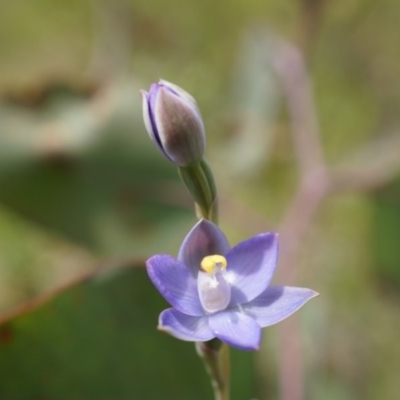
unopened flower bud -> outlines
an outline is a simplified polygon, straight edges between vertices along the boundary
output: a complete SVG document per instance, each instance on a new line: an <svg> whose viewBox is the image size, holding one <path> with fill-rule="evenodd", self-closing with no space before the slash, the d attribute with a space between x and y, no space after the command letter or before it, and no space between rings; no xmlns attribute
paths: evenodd
<svg viewBox="0 0 400 400"><path fill-rule="evenodd" d="M196 102L192 96L179 87L166 81L160 80L160 82L151 85L149 92L141 91L143 102L143 113L145 125L150 136L161 152L168 160L179 166L184 167L192 164L201 160L205 150L205 134L203 122L198 108Z"/></svg>

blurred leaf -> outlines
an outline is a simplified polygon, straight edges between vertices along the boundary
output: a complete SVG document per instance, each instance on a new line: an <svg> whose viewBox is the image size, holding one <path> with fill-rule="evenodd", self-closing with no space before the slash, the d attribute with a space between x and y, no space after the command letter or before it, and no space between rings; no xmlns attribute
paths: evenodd
<svg viewBox="0 0 400 400"><path fill-rule="evenodd" d="M378 192L375 196L374 219L374 237L376 245L376 249L375 253L376 257L375 262L376 274L398 289L400 288L400 247L398 242L398 238L400 230L400 178L397 181Z"/></svg>
<svg viewBox="0 0 400 400"><path fill-rule="evenodd" d="M141 108L137 86L130 81L83 93L63 85L48 87L37 95L28 97L28 105L19 98L4 103L0 110L0 201L10 208L44 226L60 232L70 239L107 254L124 253L147 254L154 251L154 244L160 242L162 234L167 248L169 239L174 239L173 235L164 236L164 226L186 219L188 215L182 207L182 192L174 190L178 179L175 169L159 155L146 134L140 113ZM191 204L187 194L187 205Z"/></svg>
<svg viewBox="0 0 400 400"><path fill-rule="evenodd" d="M100 264L89 251L68 241L63 237L38 226L0 206L0 313L43 292L70 281L85 272L92 271Z"/></svg>
<svg viewBox="0 0 400 400"><path fill-rule="evenodd" d="M252 179L260 173L269 160L275 131L273 125L276 121L281 99L281 93L273 66L274 48L274 38L267 32L261 29L247 31L237 57L232 95L235 111L236 131L218 152L219 156L223 154L223 162L227 165L226 169L230 175L231 179L235 180L239 177L247 179Z"/></svg>
<svg viewBox="0 0 400 400"><path fill-rule="evenodd" d="M151 284L143 269L123 268L103 273L98 277L87 280L63 292L57 297L30 313L21 313L0 325L0 397L6 399L53 399L57 398L96 399L114 398L123 399L203 399L212 397L210 384L201 361L196 355L193 344L180 341L156 330L158 314L167 306ZM252 354L244 352L233 352L233 364L239 368L233 370L232 385L233 400L250 398L254 389L253 382Z"/></svg>

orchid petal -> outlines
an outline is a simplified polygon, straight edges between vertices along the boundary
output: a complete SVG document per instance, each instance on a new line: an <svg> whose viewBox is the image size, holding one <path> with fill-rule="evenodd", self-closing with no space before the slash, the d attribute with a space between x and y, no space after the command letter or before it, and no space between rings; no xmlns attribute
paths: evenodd
<svg viewBox="0 0 400 400"><path fill-rule="evenodd" d="M241 306L241 310L254 318L258 322L261 327L269 326L279 322L288 317L306 303L310 299L318 295L318 293L310 289L284 286L270 286L259 296L250 302Z"/></svg>
<svg viewBox="0 0 400 400"><path fill-rule="evenodd" d="M215 224L203 219L197 223L187 235L182 244L177 258L190 269L194 277L196 277L199 270L200 264L203 258L210 255L220 255L224 256L229 252L230 247L225 235L223 233Z"/></svg>
<svg viewBox="0 0 400 400"><path fill-rule="evenodd" d="M208 318L205 316L201 317L191 316L182 313L173 308L162 311L159 317L159 324L158 329L166 332L179 339L187 341L205 341L213 339L215 336L208 325Z"/></svg>
<svg viewBox="0 0 400 400"><path fill-rule="evenodd" d="M168 255L155 255L148 260L146 264L149 276L153 283L166 300L175 308L179 311L192 316L199 316L204 314L199 298L197 288L197 283L183 263Z"/></svg>
<svg viewBox="0 0 400 400"><path fill-rule="evenodd" d="M146 129L150 137L156 145L161 154L171 161L171 159L164 149L160 138L157 126L156 118L154 114L154 106L157 98L157 94L159 90L159 85L155 84L152 84L149 93L142 90L140 92L142 96L142 101L143 117Z"/></svg>
<svg viewBox="0 0 400 400"><path fill-rule="evenodd" d="M151 111L149 106L149 102L148 98L149 94L143 90L140 91L142 97L142 101L143 117L146 129L150 136L152 140L156 140L152 122L150 117Z"/></svg>
<svg viewBox="0 0 400 400"><path fill-rule="evenodd" d="M226 257L228 266L227 270L230 274L229 278L232 285L232 289L231 306L246 303L254 299L267 288L273 276L277 262L278 250L278 242L277 235L272 233L264 233L256 236L240 243L230 250Z"/></svg>
<svg viewBox="0 0 400 400"><path fill-rule="evenodd" d="M179 96L187 101L191 103L192 106L197 108L196 102L193 96L178 86L168 81L161 79L160 80L158 85L163 86L169 89L173 92L174 92Z"/></svg>
<svg viewBox="0 0 400 400"><path fill-rule="evenodd" d="M186 99L181 97L167 87L161 86L157 94L157 97L153 111L156 119L158 134L162 144L162 147L171 160L178 165L184 166L200 160L204 154L206 141L205 136L205 130L201 115L197 107L191 102Z"/></svg>
<svg viewBox="0 0 400 400"><path fill-rule="evenodd" d="M261 337L261 326L251 317L238 311L223 311L209 316L209 325L215 336L224 342L234 347L244 350L258 350Z"/></svg>

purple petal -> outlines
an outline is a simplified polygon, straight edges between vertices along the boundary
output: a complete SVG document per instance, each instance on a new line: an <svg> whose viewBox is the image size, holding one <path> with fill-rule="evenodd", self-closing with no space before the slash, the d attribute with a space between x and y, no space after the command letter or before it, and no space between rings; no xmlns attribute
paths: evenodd
<svg viewBox="0 0 400 400"><path fill-rule="evenodd" d="M199 111L195 104L180 96L167 87L163 86L159 90L155 107L153 111L157 125L158 133L163 149L174 163L181 166L185 166L195 161L199 161L203 156L205 148L205 134L203 122Z"/></svg>
<svg viewBox="0 0 400 400"><path fill-rule="evenodd" d="M151 118L151 111L149 106L148 93L142 90L140 91L142 98L142 103L143 117L146 129L149 134L149 135L153 141L156 141L156 139Z"/></svg>
<svg viewBox="0 0 400 400"><path fill-rule="evenodd" d="M261 326L250 316L237 311L225 311L209 316L209 325L216 337L234 347L244 350L258 350L261 337Z"/></svg>
<svg viewBox="0 0 400 400"><path fill-rule="evenodd" d="M150 137L157 147L163 156L172 161L171 159L165 151L159 135L154 113L155 102L157 97L156 96L159 89L157 84L153 84L150 89L149 93L142 90L141 93L142 97L142 101L143 117L146 129Z"/></svg>
<svg viewBox="0 0 400 400"><path fill-rule="evenodd" d="M206 256L219 254L218 255L226 256L230 248L228 241L222 231L213 223L203 219L196 224L185 238L182 244L179 252L178 259L186 265L191 271L194 277L197 277L201 261Z"/></svg>
<svg viewBox="0 0 400 400"><path fill-rule="evenodd" d="M286 318L296 311L310 299L318 295L319 294L310 289L284 286L270 286L259 296L249 303L241 305L241 309L248 314L255 318L261 327L269 326L279 322Z"/></svg>
<svg viewBox="0 0 400 400"><path fill-rule="evenodd" d="M186 101L190 102L193 106L197 108L195 99L187 92L178 86L172 83L165 80L160 79L159 84L160 85L165 87L173 92L177 95L182 98Z"/></svg>
<svg viewBox="0 0 400 400"><path fill-rule="evenodd" d="M187 341L205 341L213 339L215 336L208 325L208 319L206 316L200 317L190 316L182 313L173 308L165 310L160 314L158 329L166 332L179 339Z"/></svg>
<svg viewBox="0 0 400 400"><path fill-rule="evenodd" d="M232 291L231 306L248 302L252 300L264 291L268 286L273 276L277 262L278 250L278 242L277 235L272 233L264 233L256 236L240 243L230 250L226 256L228 265L227 270L230 274L230 280L232 284Z"/></svg>
<svg viewBox="0 0 400 400"><path fill-rule="evenodd" d="M149 90L148 96L149 108L151 112L152 116L154 116L156 106L156 102L158 95L158 93L162 85L161 85L157 83L152 83Z"/></svg>
<svg viewBox="0 0 400 400"><path fill-rule="evenodd" d="M156 255L147 260L146 266L149 276L153 283L166 300L175 308L183 313L194 316L199 316L204 314L199 298L198 294L196 281L184 264L169 255Z"/></svg>

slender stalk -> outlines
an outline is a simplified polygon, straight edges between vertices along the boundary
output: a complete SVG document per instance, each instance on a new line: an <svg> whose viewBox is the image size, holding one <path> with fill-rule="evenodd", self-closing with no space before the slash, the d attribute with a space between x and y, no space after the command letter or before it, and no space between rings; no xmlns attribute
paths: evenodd
<svg viewBox="0 0 400 400"><path fill-rule="evenodd" d="M217 224L218 222L218 210L217 191L215 181L211 169L204 159L198 163L185 167L178 167L178 171L181 178L187 189L188 189L192 196L196 206L196 213L199 218L205 218Z"/></svg>
<svg viewBox="0 0 400 400"><path fill-rule="evenodd" d="M218 204L217 189L213 173L209 165L205 159L201 159L200 166L207 180L211 194L212 200L209 211L209 217L208 219L218 225Z"/></svg>
<svg viewBox="0 0 400 400"><path fill-rule="evenodd" d="M218 340L217 338L208 342L196 342L196 348L198 355L203 359L207 371L210 377L212 386L214 391L214 396L215 400L229 400L229 347Z"/></svg>
<svg viewBox="0 0 400 400"><path fill-rule="evenodd" d="M203 158L200 162L186 167L178 167L179 174L184 184L191 194L195 203L197 218L204 218L218 224L218 209L217 190L214 177L211 169L206 161ZM207 342L196 342L196 348L198 355L203 359L207 371L210 377L214 393L215 400L229 400L229 378L230 372L229 347L218 339L214 339Z"/></svg>

